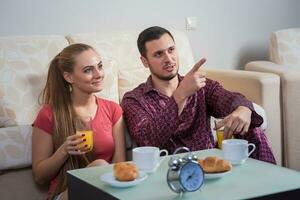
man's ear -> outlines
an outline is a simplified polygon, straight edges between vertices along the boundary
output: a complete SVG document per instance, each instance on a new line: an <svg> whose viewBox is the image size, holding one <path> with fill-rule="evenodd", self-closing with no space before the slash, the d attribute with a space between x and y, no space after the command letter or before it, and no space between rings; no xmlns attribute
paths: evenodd
<svg viewBox="0 0 300 200"><path fill-rule="evenodd" d="M140 58L144 66L144 67L148 68L149 66L149 64L147 58L146 58L142 56Z"/></svg>
<svg viewBox="0 0 300 200"><path fill-rule="evenodd" d="M73 80L72 75L68 72L63 72L63 76L66 81L71 84L73 83Z"/></svg>

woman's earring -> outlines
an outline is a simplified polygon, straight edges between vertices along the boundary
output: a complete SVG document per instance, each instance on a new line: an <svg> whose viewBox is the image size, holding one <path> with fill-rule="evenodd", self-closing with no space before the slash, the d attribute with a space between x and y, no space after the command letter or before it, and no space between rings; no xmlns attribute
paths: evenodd
<svg viewBox="0 0 300 200"><path fill-rule="evenodd" d="M72 87L73 86L69 84L69 89L70 93L73 91Z"/></svg>

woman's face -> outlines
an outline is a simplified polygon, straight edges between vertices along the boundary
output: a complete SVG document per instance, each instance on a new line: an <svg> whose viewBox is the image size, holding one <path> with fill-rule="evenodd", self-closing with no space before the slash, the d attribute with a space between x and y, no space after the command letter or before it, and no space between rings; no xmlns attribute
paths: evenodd
<svg viewBox="0 0 300 200"><path fill-rule="evenodd" d="M78 91L80 91L86 93L93 93L101 91L103 89L103 85L104 73L102 66L102 62L99 55L94 51L91 49L85 51L78 55L75 59L75 65L72 73L69 74L68 82L72 85L73 92Z"/></svg>

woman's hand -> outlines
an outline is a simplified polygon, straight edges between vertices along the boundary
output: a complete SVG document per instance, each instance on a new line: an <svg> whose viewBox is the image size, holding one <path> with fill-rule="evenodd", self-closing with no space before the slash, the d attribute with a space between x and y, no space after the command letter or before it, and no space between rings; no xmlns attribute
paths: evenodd
<svg viewBox="0 0 300 200"><path fill-rule="evenodd" d="M37 182L41 184L46 183L50 181L57 176L57 174L63 165L69 157L69 155L81 155L86 153L87 149L79 147L85 146L82 143L84 139L82 134L73 135L69 136L59 148L55 152L54 145L52 136L39 128L33 127L32 138L32 166L34 178Z"/></svg>
<svg viewBox="0 0 300 200"><path fill-rule="evenodd" d="M89 150L87 146L85 146L79 145L85 141L84 137L83 139L84 134L75 134L67 137L65 142L63 143L62 148L65 153L65 154L72 155L82 155L86 153Z"/></svg>

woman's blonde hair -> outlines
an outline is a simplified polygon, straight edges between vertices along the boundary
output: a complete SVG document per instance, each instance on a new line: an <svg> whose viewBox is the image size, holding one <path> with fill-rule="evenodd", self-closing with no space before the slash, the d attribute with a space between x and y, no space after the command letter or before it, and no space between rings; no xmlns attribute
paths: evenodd
<svg viewBox="0 0 300 200"><path fill-rule="evenodd" d="M63 73L66 72L72 73L75 65L75 60L78 55L85 51L90 50L96 51L90 46L85 44L72 44L65 48L57 55L54 58L51 62L49 67L47 80L46 85L42 93L42 103L50 105L52 109L53 113L53 119L54 125L53 130L53 134L54 152L65 142L66 138L76 132L75 126L75 122L76 114L72 107L71 90L71 86L64 78ZM56 195L64 191L67 187L67 178L66 174L67 170L85 167L92 159L92 152L82 156L70 156L60 169L57 175L58 186L55 191L50 198L51 199Z"/></svg>

